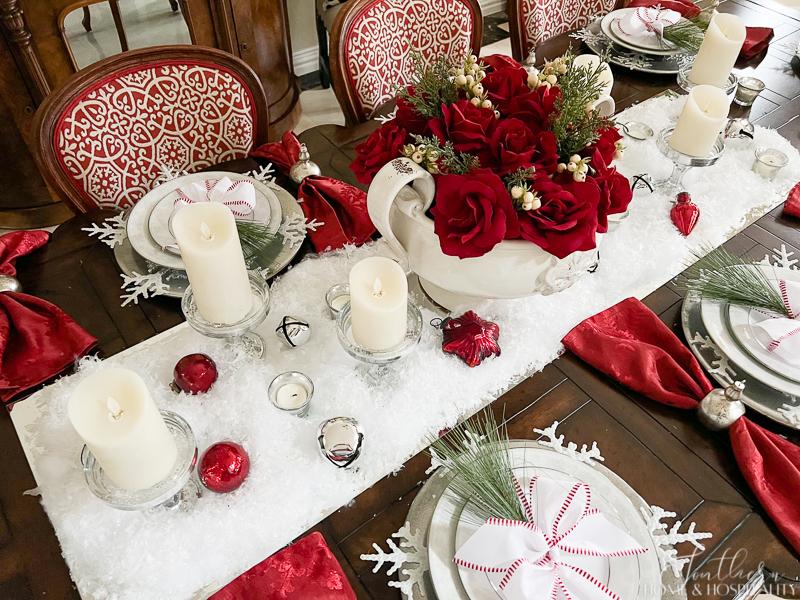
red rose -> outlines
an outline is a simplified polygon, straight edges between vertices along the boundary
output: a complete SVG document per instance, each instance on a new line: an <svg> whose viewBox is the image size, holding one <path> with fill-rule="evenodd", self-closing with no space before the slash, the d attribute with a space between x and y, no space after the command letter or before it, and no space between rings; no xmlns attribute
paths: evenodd
<svg viewBox="0 0 800 600"><path fill-rule="evenodd" d="M561 259L576 251L586 251L596 247L595 235L597 230L600 192L598 185L590 180L580 183L569 180L563 184L540 175L534 182L534 188L540 195L541 205L539 209L520 213L519 220L521 237L536 244L546 251Z"/></svg>
<svg viewBox="0 0 800 600"><path fill-rule="evenodd" d="M555 87L548 88L544 85L535 90L531 90L520 94L513 98L506 104L504 116L517 118L525 122L531 129L535 131L547 128L549 124L550 118L555 109L555 103L560 93L559 89Z"/></svg>
<svg viewBox="0 0 800 600"><path fill-rule="evenodd" d="M495 54L484 57L481 57L480 61L485 65L487 73L505 68L510 68L523 69L521 64L509 56L500 54Z"/></svg>
<svg viewBox="0 0 800 600"><path fill-rule="evenodd" d="M598 207L598 232L605 233L608 229L608 215L621 213L626 211L633 197L633 193L629 180L613 167L607 166L599 151L595 151L592 157L591 165L595 172L592 178L598 185L600 190L600 201Z"/></svg>
<svg viewBox="0 0 800 600"><path fill-rule="evenodd" d="M616 144L622 137L618 130L613 126L598 131L598 139L588 148L588 152L582 152L587 156L591 156L595 151L599 151L606 165L610 165L613 161L616 150Z"/></svg>
<svg viewBox="0 0 800 600"><path fill-rule="evenodd" d="M523 166L530 166L538 141L537 136L521 121L517 119L505 119L499 121L493 130L490 140L490 145L493 155L493 163L496 172L502 176L512 172Z"/></svg>
<svg viewBox="0 0 800 600"><path fill-rule="evenodd" d="M556 136L550 131L540 131L537 136L537 145L532 159L536 166L537 170L543 171L548 174L552 174L556 172L559 159Z"/></svg>
<svg viewBox="0 0 800 600"><path fill-rule="evenodd" d="M409 134L424 135L428 133L427 126L427 118L419 114L413 106L405 98L397 97L396 104L397 108L394 119L399 126L406 130ZM413 87L409 86L408 91L413 95Z"/></svg>
<svg viewBox="0 0 800 600"><path fill-rule="evenodd" d="M510 196L501 179L489 170L478 170L468 175L441 175L436 178L436 201L432 210L435 232L439 238L441 249L445 254L465 258L482 256L504 239L519 237L519 225L517 215Z"/></svg>
<svg viewBox="0 0 800 600"><path fill-rule="evenodd" d="M481 164L486 164L491 157L489 150L489 137L497 121L493 110L474 106L468 100L462 99L448 106L442 105L443 119L433 119L429 121L428 125L433 134L440 139L443 144L449 140L456 151L474 154L481 160Z"/></svg>
<svg viewBox="0 0 800 600"><path fill-rule="evenodd" d="M351 163L350 168L362 184L369 185L378 171L389 161L400 156L402 147L406 142L407 132L393 120L386 123L376 130L363 142L355 147L356 159Z"/></svg>
<svg viewBox="0 0 800 600"><path fill-rule="evenodd" d="M498 110L504 115L508 112L509 104L512 100L519 97L530 93L527 83L527 72L519 66L515 67L506 67L494 70L488 74L481 82L486 92L489 99Z"/></svg>

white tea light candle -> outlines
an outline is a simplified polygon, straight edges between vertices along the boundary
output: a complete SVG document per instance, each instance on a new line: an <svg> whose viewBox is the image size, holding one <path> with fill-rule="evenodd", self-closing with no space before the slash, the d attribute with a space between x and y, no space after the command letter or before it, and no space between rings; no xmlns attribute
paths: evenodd
<svg viewBox="0 0 800 600"><path fill-rule="evenodd" d="M253 300L249 278L233 214L227 206L219 203L203 202L188 205L178 210L172 220L173 233L178 244L199 313L209 323L232 324L241 321L252 308Z"/></svg>
<svg viewBox="0 0 800 600"><path fill-rule="evenodd" d="M669 141L669 145L675 150L689 156L703 157L708 155L725 125L731 102L721 89L710 85L698 85L690 91L683 109Z"/></svg>
<svg viewBox="0 0 800 600"><path fill-rule="evenodd" d="M349 276L352 334L356 343L369 350L378 351L387 350L400 344L405 337L407 328L407 313L408 291L406 274L396 261L384 257L371 257L362 260L353 267Z"/></svg>
<svg viewBox="0 0 800 600"><path fill-rule="evenodd" d="M711 20L704 35L703 41L693 63L692 69L689 74L689 80L696 85L712 85L722 89L726 86L730 74L745 40L746 34L745 25L739 17L731 14L717 13Z"/></svg>
<svg viewBox="0 0 800 600"><path fill-rule="evenodd" d="M305 416L308 412L314 389L312 381L301 372L291 371L279 375L273 379L268 388L268 395L272 403L276 408L299 417Z"/></svg>
<svg viewBox="0 0 800 600"><path fill-rule="evenodd" d="M296 409L305 404L308 399L308 392L304 387L296 383L287 383L278 389L276 395L276 405L284 409Z"/></svg>
<svg viewBox="0 0 800 600"><path fill-rule="evenodd" d="M127 369L113 367L100 370L85 377L75 389L69 401L68 414L72 426L81 437L109 479L122 488L132 490L146 489L164 480L174 467L177 455L175 442L142 379L135 373Z"/></svg>

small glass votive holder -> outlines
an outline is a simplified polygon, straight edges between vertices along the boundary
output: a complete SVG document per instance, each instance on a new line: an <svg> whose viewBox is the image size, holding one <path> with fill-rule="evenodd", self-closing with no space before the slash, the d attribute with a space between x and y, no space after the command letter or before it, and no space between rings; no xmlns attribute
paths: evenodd
<svg viewBox="0 0 800 600"><path fill-rule="evenodd" d="M308 413L314 390L313 382L305 374L295 371L290 371L281 374L274 378L268 388L268 395L271 402L276 408L286 413L299 417L305 417Z"/></svg>
<svg viewBox="0 0 800 600"><path fill-rule="evenodd" d="M734 98L734 102L741 106L751 106L760 94L765 88L765 83L759 79L754 77L740 77L738 81Z"/></svg>
<svg viewBox="0 0 800 600"><path fill-rule="evenodd" d="M767 179L772 180L782 168L788 164L788 156L783 152L773 148L758 147L755 151L755 160L752 169L754 172Z"/></svg>
<svg viewBox="0 0 800 600"><path fill-rule="evenodd" d="M326 302L331 318L336 320L342 310L350 301L350 290L348 284L338 284L331 287L327 292L325 298Z"/></svg>

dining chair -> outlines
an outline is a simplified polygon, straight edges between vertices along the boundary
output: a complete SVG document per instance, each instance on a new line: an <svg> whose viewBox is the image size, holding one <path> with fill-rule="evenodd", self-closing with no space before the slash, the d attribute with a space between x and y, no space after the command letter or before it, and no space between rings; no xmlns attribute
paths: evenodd
<svg viewBox="0 0 800 600"><path fill-rule="evenodd" d="M331 36L331 73L334 90L348 123L353 124L368 120L378 108L395 96L397 87L409 84L413 76L413 53L418 52L424 61L431 62L441 55L462 58L470 51L479 55L482 36L482 15L477 0L348 0L337 13Z"/></svg>
<svg viewBox="0 0 800 600"><path fill-rule="evenodd" d="M622 6L620 0L508 0L508 15L513 58L522 61L541 43L555 36L584 27L597 17L607 13L614 9L618 3Z"/></svg>
<svg viewBox="0 0 800 600"><path fill-rule="evenodd" d="M253 146L266 141L269 122L266 95L258 77L244 61L220 50L198 46L172 45L152 47L118 54L98 62L72 75L63 86L46 97L36 114L33 128L37 133L37 154L45 180L56 193L81 212L97 208L125 208L132 205L153 187L166 168L174 172L193 171L225 161L246 157Z"/></svg>

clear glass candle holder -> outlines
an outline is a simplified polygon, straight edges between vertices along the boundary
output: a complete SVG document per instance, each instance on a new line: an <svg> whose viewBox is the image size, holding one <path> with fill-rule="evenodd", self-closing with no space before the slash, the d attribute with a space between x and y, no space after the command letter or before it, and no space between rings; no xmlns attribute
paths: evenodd
<svg viewBox="0 0 800 600"><path fill-rule="evenodd" d="M760 94L765 88L765 83L759 79L754 77L743 77L738 79L734 100L735 103L741 106L751 106Z"/></svg>
<svg viewBox="0 0 800 600"><path fill-rule="evenodd" d="M271 403L280 411L299 417L307 416L309 410L314 391L313 382L305 374L295 371L289 371L281 374L274 378L268 387L268 395Z"/></svg>
<svg viewBox="0 0 800 600"><path fill-rule="evenodd" d="M680 88L688 94L697 84L694 83L688 78L692 68L692 64L688 64L680 68L677 75L677 82ZM738 77L732 73L731 73L723 86L719 86L725 93L729 97L733 97L737 89Z"/></svg>
<svg viewBox="0 0 800 600"><path fill-rule="evenodd" d="M663 155L672 161L673 165L672 173L665 179L653 181L653 185L668 196L673 197L679 192L684 190L683 179L685 175L691 168L712 166L718 161L724 151L725 145L724 137L720 135L707 155L700 157L688 155L674 149L669 143L674 127L670 127L661 131L657 138L657 146Z"/></svg>
<svg viewBox="0 0 800 600"><path fill-rule="evenodd" d="M771 181L777 175L780 170L788 164L788 156L779 149L760 147L755 150L755 160L752 169L754 172Z"/></svg>
<svg viewBox="0 0 800 600"><path fill-rule="evenodd" d="M341 311L350 301L350 289L348 284L338 284L331 287L327 292L325 298L329 313L332 319L336 319Z"/></svg>

